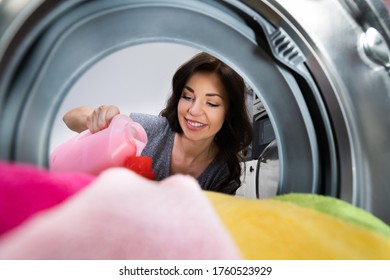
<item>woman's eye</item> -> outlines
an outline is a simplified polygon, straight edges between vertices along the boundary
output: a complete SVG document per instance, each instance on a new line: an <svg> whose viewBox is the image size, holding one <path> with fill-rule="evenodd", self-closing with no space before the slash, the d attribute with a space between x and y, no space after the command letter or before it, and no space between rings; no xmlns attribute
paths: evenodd
<svg viewBox="0 0 390 280"><path fill-rule="evenodd" d="M191 97L184 94L182 94L181 97L182 98L188 101L190 101L192 98Z"/></svg>
<svg viewBox="0 0 390 280"><path fill-rule="evenodd" d="M207 104L211 107L217 107L220 105L212 102L207 102Z"/></svg>

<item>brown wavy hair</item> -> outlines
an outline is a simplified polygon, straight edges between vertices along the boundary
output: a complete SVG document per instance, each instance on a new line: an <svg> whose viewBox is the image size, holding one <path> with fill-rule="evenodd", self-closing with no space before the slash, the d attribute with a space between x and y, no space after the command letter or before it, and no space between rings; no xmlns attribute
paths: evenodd
<svg viewBox="0 0 390 280"><path fill-rule="evenodd" d="M215 73L218 75L228 96L228 107L226 119L222 127L213 139L219 148L217 159L226 162L230 172L230 176L225 184L234 181L237 183L237 189L241 184L240 178L241 174L241 169L240 162L244 160L242 151L248 147L252 140L252 125L249 116L246 104L246 88L244 80L234 70L218 59L206 53L203 52L196 55L187 62L180 66L174 75L172 81L172 94L168 100L165 108L161 111L160 115L167 118L170 125L175 132L180 134L183 132L179 123L177 106L182 94L184 86L194 73L200 72Z"/></svg>

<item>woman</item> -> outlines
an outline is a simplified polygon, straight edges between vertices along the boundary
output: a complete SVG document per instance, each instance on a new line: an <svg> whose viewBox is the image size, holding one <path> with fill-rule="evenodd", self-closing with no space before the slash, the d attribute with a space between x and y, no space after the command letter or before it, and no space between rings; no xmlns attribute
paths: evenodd
<svg viewBox="0 0 390 280"><path fill-rule="evenodd" d="M172 94L159 116L132 113L130 117L144 127L148 136L148 142L142 153L143 156L150 156L153 160L153 170L156 174L156 179L161 180L173 174L181 173L190 175L196 178L203 189L230 194L234 194L241 184L240 179L241 171L242 151L250 144L252 137L252 129L246 107L245 84L242 78L233 70L221 61L206 53L200 53L181 66L174 75L172 82ZM73 109L64 115L64 121L69 128L75 131L80 132L88 128L92 132L96 132L107 127L114 116L120 113L119 107L110 105L94 109L84 106Z"/></svg>

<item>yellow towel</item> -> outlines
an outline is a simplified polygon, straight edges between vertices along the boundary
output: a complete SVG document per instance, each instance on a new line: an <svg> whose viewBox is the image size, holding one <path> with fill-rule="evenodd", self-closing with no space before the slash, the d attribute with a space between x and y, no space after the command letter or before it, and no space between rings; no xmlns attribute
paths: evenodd
<svg viewBox="0 0 390 280"><path fill-rule="evenodd" d="M310 194L295 194L280 196L274 198L259 200L235 197L213 192L206 192L207 196L235 241L241 250L245 259L293 259L300 260L359 259L390 259L390 227L369 213L340 200L323 196Z"/></svg>

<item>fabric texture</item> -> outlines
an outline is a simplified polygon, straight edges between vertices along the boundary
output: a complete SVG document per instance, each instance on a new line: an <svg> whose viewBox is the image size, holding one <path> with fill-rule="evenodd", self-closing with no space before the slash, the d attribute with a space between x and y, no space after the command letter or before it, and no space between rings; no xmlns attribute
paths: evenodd
<svg viewBox="0 0 390 280"><path fill-rule="evenodd" d="M150 259L239 259L242 255L195 180L190 177L181 175L172 176L160 182L148 180L127 169L121 168L113 168L105 171L90 183L74 176L66 176L62 173L57 175L32 169L12 170L3 166L2 171L21 175L14 178L14 182L18 182L18 195L11 197L6 194L4 200L10 200L21 209L30 210L31 215L17 225L0 236L0 259ZM68 197L55 205L53 199L38 211L33 204L49 194L58 192L60 197L64 197L62 188L52 184L53 175L59 186L68 185L62 180L73 181L72 191L68 192ZM24 191L30 189L35 190L40 189L39 193L27 191L30 195L31 204L21 204ZM2 177L0 183L3 189L8 189L7 185ZM9 214L9 209L4 209L4 205L0 204L3 213ZM21 179L26 172L30 175L28 180ZM34 172L40 180L35 180Z"/></svg>
<svg viewBox="0 0 390 280"><path fill-rule="evenodd" d="M37 212L54 206L62 202L83 188L92 181L95 177L86 174L78 173L52 173L42 168L38 168L32 165L16 163L0 162L0 235L9 230L15 227Z"/></svg>
<svg viewBox="0 0 390 280"><path fill-rule="evenodd" d="M358 225L385 235L390 237L390 227L382 221L363 209L355 207L348 203L339 199L332 197L320 195L297 193L293 193L288 195L281 195L273 197L273 199L288 202L302 207L314 209L319 212L335 217L349 223Z"/></svg>
<svg viewBox="0 0 390 280"><path fill-rule="evenodd" d="M8 225L0 234L0 259L195 259L291 259L295 260L332 259L390 259L390 226L366 211L338 199L314 194L289 194L261 200L238 197L210 191L202 191L197 181L190 177L181 175L171 176L159 182L148 180L124 168L111 168L95 178L81 174L59 174L23 164L0 163L0 220L0 225Z"/></svg>
<svg viewBox="0 0 390 280"><path fill-rule="evenodd" d="M148 136L148 142L141 155L151 157L153 160L153 170L156 174L156 180L161 180L168 177L170 174L170 165L171 157L174 141L175 133L171 128L166 118L160 116L156 116L138 113L130 113L130 118L136 122L140 123L144 128ZM229 171L225 162L218 162L215 158L197 179L202 189L221 192L233 195L238 187L235 183L226 184L229 175Z"/></svg>
<svg viewBox="0 0 390 280"><path fill-rule="evenodd" d="M390 260L390 227L368 212L335 198L312 194L290 194L278 196L269 199L259 200L228 196L220 193L206 192L208 198L240 249L245 259L322 260L361 260L365 259L374 260L381 259Z"/></svg>

